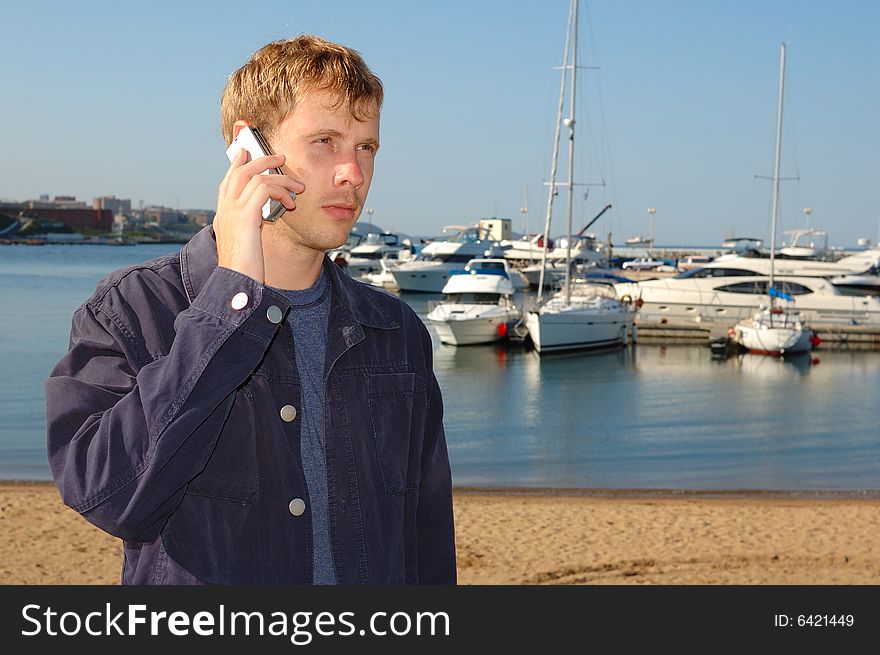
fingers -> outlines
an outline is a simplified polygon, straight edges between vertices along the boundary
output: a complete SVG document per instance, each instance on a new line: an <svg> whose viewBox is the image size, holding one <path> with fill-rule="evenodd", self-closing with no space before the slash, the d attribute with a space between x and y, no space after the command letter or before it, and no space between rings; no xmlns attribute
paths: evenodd
<svg viewBox="0 0 880 655"><path fill-rule="evenodd" d="M269 155L248 161L248 152L241 148L231 163L223 180L220 189L222 193L237 197L251 178L268 170L278 168L284 163L285 157L281 155Z"/></svg>
<svg viewBox="0 0 880 655"><path fill-rule="evenodd" d="M293 211L296 207L296 202L291 192L295 193L292 187L296 185L303 186L286 176L273 175L255 176L245 188L239 199L240 205L244 207L246 212L250 213L255 208L261 208L269 198L279 201L288 211Z"/></svg>
<svg viewBox="0 0 880 655"><path fill-rule="evenodd" d="M305 186L300 182L286 175L268 174L270 175L255 175L249 180L239 195L241 201L248 202L252 196L257 195L262 197L263 202L270 197L275 197L269 195L269 190L275 187L277 187L285 190L286 200L290 202L294 202L289 193L301 193L305 190ZM293 209L284 203L286 208ZM274 198L280 201L280 198Z"/></svg>

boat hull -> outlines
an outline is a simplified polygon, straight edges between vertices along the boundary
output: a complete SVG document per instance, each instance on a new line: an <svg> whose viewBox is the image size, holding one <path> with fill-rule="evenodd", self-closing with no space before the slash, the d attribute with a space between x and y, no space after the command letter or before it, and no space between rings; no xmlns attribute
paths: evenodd
<svg viewBox="0 0 880 655"><path fill-rule="evenodd" d="M490 309L475 315L465 316L453 309L441 305L427 315L427 319L433 324L442 343L457 346L493 343L500 340L506 336L509 326L520 318L519 310L504 309L500 307Z"/></svg>
<svg viewBox="0 0 880 655"><path fill-rule="evenodd" d="M736 332L739 343L753 353L778 356L808 352L812 346L812 331L807 328L799 327L770 327L751 324L745 322L737 325Z"/></svg>
<svg viewBox="0 0 880 655"><path fill-rule="evenodd" d="M439 266L417 268L403 267L390 270L398 289L405 292L440 293L454 270L463 268L462 263L453 267Z"/></svg>
<svg viewBox="0 0 880 655"><path fill-rule="evenodd" d="M632 326L632 313L626 310L595 313L574 309L570 311L547 312L537 311L529 312L526 320L526 324L535 349L539 353L574 350L607 348L623 345Z"/></svg>

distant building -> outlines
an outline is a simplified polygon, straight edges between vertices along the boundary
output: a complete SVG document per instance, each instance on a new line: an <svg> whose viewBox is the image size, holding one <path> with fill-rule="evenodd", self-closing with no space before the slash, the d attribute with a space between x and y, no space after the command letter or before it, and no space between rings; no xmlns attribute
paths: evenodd
<svg viewBox="0 0 880 655"><path fill-rule="evenodd" d="M76 200L75 196L70 196L62 195L60 196L55 196L52 204L58 207L81 209L85 209L89 206L84 202Z"/></svg>
<svg viewBox="0 0 880 655"><path fill-rule="evenodd" d="M113 226L113 213L109 210L98 210L89 208L83 203L77 202L73 199L59 203L57 196L55 203L47 203L39 201L27 201L19 211L21 216L31 218L54 221L58 221L72 228L89 229L103 231L111 231Z"/></svg>
<svg viewBox="0 0 880 655"><path fill-rule="evenodd" d="M119 214L130 214L132 209L131 203L131 199L119 199L112 195L93 198L92 205L93 209L109 209L114 215Z"/></svg>
<svg viewBox="0 0 880 655"><path fill-rule="evenodd" d="M213 222L215 212L210 210L195 210L191 209L189 210L184 210L184 212L187 217L189 222L195 225L203 227Z"/></svg>
<svg viewBox="0 0 880 655"><path fill-rule="evenodd" d="M159 226L172 226L188 222L185 215L176 210L163 207L149 207L142 212L147 223L152 222Z"/></svg>

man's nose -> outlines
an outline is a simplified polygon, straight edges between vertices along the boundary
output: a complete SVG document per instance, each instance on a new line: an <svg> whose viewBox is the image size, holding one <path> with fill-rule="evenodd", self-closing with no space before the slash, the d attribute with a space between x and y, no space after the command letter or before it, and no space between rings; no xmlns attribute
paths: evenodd
<svg viewBox="0 0 880 655"><path fill-rule="evenodd" d="M336 165L334 181L336 185L350 184L356 188L360 187L364 182L364 175L357 157L356 153L352 153Z"/></svg>

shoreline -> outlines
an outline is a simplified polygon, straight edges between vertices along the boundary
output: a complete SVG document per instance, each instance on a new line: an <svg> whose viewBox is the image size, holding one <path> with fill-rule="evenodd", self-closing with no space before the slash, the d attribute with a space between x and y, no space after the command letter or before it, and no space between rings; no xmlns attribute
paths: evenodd
<svg viewBox="0 0 880 655"><path fill-rule="evenodd" d="M857 499L876 500L880 499L880 489L819 489L815 490L757 489L687 489L665 488L602 488L481 486L463 485L453 487L453 496L461 495L559 497L615 498L632 499L686 499L690 498L705 499L814 499L818 500ZM0 479L0 488L5 485L16 486L45 486L55 488L54 482L50 480Z"/></svg>

